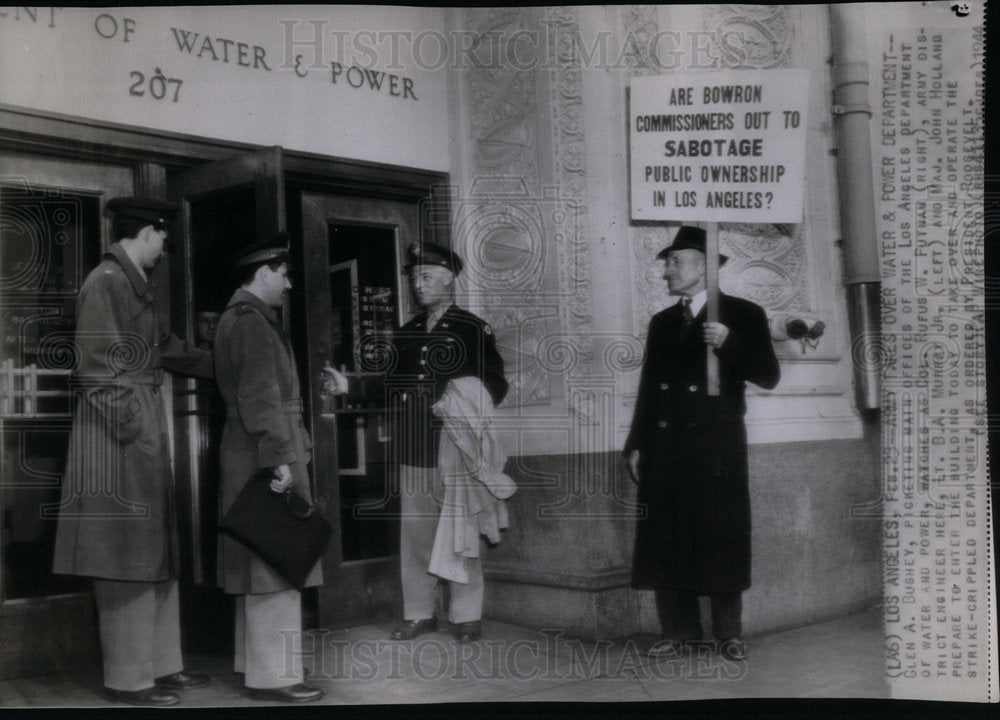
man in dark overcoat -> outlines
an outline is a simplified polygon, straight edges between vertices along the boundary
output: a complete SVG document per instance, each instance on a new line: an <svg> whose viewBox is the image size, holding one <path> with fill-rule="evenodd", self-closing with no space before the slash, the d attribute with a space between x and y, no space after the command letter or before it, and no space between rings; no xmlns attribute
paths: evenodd
<svg viewBox="0 0 1000 720"><path fill-rule="evenodd" d="M676 654L686 642L702 638L698 596L711 597L713 632L724 656L738 661L747 655L742 637L741 593L751 585L751 532L744 391L747 381L769 390L777 384L780 372L763 309L751 302L720 293L719 323L706 322L705 231L695 227L682 225L670 246L661 252L670 293L681 301L653 316L649 326L646 351L631 428L623 452L638 486L638 501L646 513L637 521L632 587L654 590L663 639L651 650L652 654ZM706 344L718 358L720 393L712 398L706 392Z"/></svg>
<svg viewBox="0 0 1000 720"><path fill-rule="evenodd" d="M409 279L415 299L423 310L392 336L391 367L377 383L366 385L367 391L390 410L392 443L390 462L399 465L401 508L400 559L405 621L390 634L394 640L409 639L436 629L435 593L439 578L428 572L443 495L443 486L438 467L439 446L443 422L433 414L432 406L444 396L449 380L464 377L477 377L484 385L494 406L503 401L509 387L491 326L476 315L455 305L455 279L464 266L460 257L450 249L432 242L413 243L407 250ZM484 585L480 558L466 558L468 583L450 582L449 621L457 626L456 636L461 642L480 639ZM357 386L349 389L347 379L331 368L326 369L342 392L357 391Z"/></svg>
<svg viewBox="0 0 1000 720"><path fill-rule="evenodd" d="M291 489L309 502L313 499L308 471L312 442L303 422L300 386L292 347L277 314L289 289L287 236L281 234L272 242L245 249L236 260L240 285L229 301L219 321L213 341L217 383L228 410L221 442L220 518L231 507L249 479L262 471L273 475L271 490L280 493ZM220 535L219 584L236 597L234 671L242 673L251 698L289 702L306 702L321 699L323 690L303 684L302 670L288 664L290 636L302 633L301 593L250 549L232 537ZM322 583L322 570L318 561L304 584L312 587Z"/></svg>
<svg viewBox="0 0 1000 720"><path fill-rule="evenodd" d="M108 201L116 240L83 284L78 300L75 342L78 362L75 377L77 397L55 543L53 572L93 577L102 649L106 695L115 700L137 705L170 705L180 701L174 691L208 684L208 676L182 670L177 579L179 562L174 483L170 463L168 420L161 389L165 368L182 374L212 377L211 355L204 350L191 348L170 333L165 319L158 314L149 274L161 256L176 206L149 198L118 198Z"/></svg>

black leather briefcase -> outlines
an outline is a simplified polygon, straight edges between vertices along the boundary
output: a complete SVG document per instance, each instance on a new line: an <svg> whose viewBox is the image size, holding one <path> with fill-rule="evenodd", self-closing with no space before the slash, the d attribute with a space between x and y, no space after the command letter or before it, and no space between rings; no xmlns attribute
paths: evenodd
<svg viewBox="0 0 1000 720"><path fill-rule="evenodd" d="M274 474L270 471L258 471L247 483L221 521L220 529L248 547L294 587L302 590L311 570L322 554L332 532L332 527L322 515L314 503L310 503L291 490L281 493L272 492L269 486Z"/></svg>

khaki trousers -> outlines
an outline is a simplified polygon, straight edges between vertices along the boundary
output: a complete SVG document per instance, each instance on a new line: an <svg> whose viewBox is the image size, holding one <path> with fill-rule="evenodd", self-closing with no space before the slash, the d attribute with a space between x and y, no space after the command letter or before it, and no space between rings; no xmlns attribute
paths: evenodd
<svg viewBox="0 0 1000 720"><path fill-rule="evenodd" d="M244 685L249 688L266 689L286 687L304 682L301 665L296 669L295 658L300 655L302 630L301 601L299 590L293 589L269 593L239 595L235 596L235 632L234 671L245 674Z"/></svg>
<svg viewBox="0 0 1000 720"><path fill-rule="evenodd" d="M103 657L104 686L110 689L122 691L136 691L153 687L155 678L183 671L180 635L179 599L177 581L153 582L137 582L94 579L94 587Z"/></svg>
<svg viewBox="0 0 1000 720"><path fill-rule="evenodd" d="M435 609L435 593L439 578L427 572L429 565L444 493L438 469L400 465L401 511L400 559L405 621L433 618ZM449 582L450 599L449 606L449 621L456 624L481 620L484 590L481 559L477 558L467 560L469 583Z"/></svg>

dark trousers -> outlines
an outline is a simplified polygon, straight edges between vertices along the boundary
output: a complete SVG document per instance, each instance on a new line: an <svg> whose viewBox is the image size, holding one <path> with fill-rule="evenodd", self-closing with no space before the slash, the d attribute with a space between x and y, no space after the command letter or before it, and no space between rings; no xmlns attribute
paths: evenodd
<svg viewBox="0 0 1000 720"><path fill-rule="evenodd" d="M670 588L655 588L656 605L663 638L675 640L699 640L703 637L699 608L698 595L692 592ZM721 641L742 636L742 592L737 592L710 594L713 636Z"/></svg>

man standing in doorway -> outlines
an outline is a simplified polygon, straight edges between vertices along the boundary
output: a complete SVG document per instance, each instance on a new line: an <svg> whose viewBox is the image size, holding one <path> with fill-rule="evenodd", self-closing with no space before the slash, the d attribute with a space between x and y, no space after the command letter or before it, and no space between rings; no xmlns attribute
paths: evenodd
<svg viewBox="0 0 1000 720"><path fill-rule="evenodd" d="M654 656L680 653L686 643L702 638L698 596L711 597L713 632L723 656L733 661L746 658L746 645L742 638L742 591L750 587L751 534L744 391L747 380L768 390L778 383L780 371L771 342L765 313L756 303L720 294L719 322L706 322L705 230L682 225L671 244L657 256L665 261L664 277L671 293L681 301L653 316L649 326L646 352L631 429L623 451L633 478L638 482L638 501L646 513L637 523L632 587L654 590L662 637L649 652ZM706 344L719 359L719 396L707 395ZM728 258L719 255L720 266Z"/></svg>
<svg viewBox="0 0 1000 720"><path fill-rule="evenodd" d="M407 268L411 289L422 311L392 336L394 365L373 390L376 396L381 395L392 417L392 461L398 465L401 497L400 559L405 621L392 632L391 639L406 640L437 629L434 595L439 578L428 572L444 495L443 482L438 466L442 422L431 409L444 395L450 380L468 377L480 379L490 397L484 400L498 406L509 390L492 328L483 320L455 304L455 279L464 266L460 257L446 247L427 242L410 245ZM467 582L450 581L449 621L456 626L456 638L462 642L480 639L484 585L480 558L466 558ZM331 368L326 368L338 393L348 392L347 378Z"/></svg>
<svg viewBox="0 0 1000 720"><path fill-rule="evenodd" d="M240 283L219 320L214 343L216 378L227 407L227 417L221 442L220 516L231 507L250 478L261 472L273 473L270 489L280 494L290 489L309 501L313 500L307 468L312 442L304 426L299 380L291 345L277 315L289 288L287 235L279 234L275 241L246 249L236 260ZM244 544L227 535L220 535L219 583L227 593L237 595L234 670L243 674L249 695L257 699L299 703L319 700L325 692L304 684L301 670L287 665L292 656L286 647L289 634L302 635L301 594ZM312 587L322 583L322 570L318 561L304 584Z"/></svg>
<svg viewBox="0 0 1000 720"><path fill-rule="evenodd" d="M133 705L166 706L180 702L175 691L208 685L207 675L183 671L177 579L179 563L174 487L169 447L168 420L161 388L164 368L184 374L212 377L211 355L204 350L190 348L168 332L165 320L158 314L149 274L160 259L176 206L154 199L133 197L109 200L107 207L113 215L114 242L81 287L77 308L76 345L78 363L75 380L79 389L55 544L53 572L93 577L103 657L105 694L111 699Z"/></svg>

